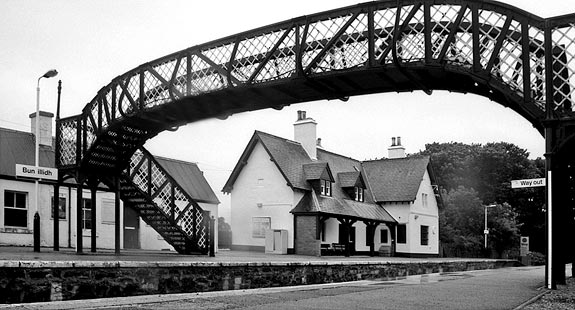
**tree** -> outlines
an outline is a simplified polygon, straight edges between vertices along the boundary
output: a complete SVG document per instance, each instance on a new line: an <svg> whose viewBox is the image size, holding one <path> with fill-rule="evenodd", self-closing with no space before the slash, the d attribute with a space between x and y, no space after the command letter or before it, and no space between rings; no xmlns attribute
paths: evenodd
<svg viewBox="0 0 575 310"><path fill-rule="evenodd" d="M435 174L437 183L443 191L448 193L461 187L474 190L482 205L494 204L507 205L515 215L515 221L522 224L516 226L520 230L515 234L531 237L531 251L544 251L545 239L544 188L511 189L510 180L544 177L544 160L540 159L530 160L527 151L513 144L504 142L468 145L461 143L452 142L450 143L435 143L427 144L424 153L431 156L431 161ZM446 222L442 221L440 227L445 227Z"/></svg>
<svg viewBox="0 0 575 310"><path fill-rule="evenodd" d="M473 257L481 256L483 241L483 206L477 195L475 190L460 186L459 188L450 191L447 195L444 208L440 210L440 240L447 256Z"/></svg>
<svg viewBox="0 0 575 310"><path fill-rule="evenodd" d="M446 256L477 257L491 254L484 249L484 216L485 208L475 190L460 187L449 192L446 198L445 206L440 212L440 239ZM517 214L509 204L503 204L489 209L488 226L490 231L488 249L493 249L497 257L508 257L510 252L518 247L519 239L519 230L517 222Z"/></svg>

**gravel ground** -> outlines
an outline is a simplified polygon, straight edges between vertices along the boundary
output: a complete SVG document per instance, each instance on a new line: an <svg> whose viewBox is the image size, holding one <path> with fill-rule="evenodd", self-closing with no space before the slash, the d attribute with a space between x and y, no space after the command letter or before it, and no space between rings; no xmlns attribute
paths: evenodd
<svg viewBox="0 0 575 310"><path fill-rule="evenodd" d="M575 278L568 278L566 281L566 285L558 285L556 290L551 290L549 291L539 299L533 303L532 303L522 309L529 310L538 310L542 309L547 310L562 310L575 309Z"/></svg>

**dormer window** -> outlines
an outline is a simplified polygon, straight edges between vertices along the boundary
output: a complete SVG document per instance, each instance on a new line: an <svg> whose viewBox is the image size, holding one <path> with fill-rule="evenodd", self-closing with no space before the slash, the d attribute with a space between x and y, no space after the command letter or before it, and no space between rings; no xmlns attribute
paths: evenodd
<svg viewBox="0 0 575 310"><path fill-rule="evenodd" d="M327 180L322 180L324 179L320 180L320 194L324 196L331 196L331 182Z"/></svg>
<svg viewBox="0 0 575 310"><path fill-rule="evenodd" d="M355 201L362 202L364 202L364 189L360 187L354 187L355 198L354 196Z"/></svg>

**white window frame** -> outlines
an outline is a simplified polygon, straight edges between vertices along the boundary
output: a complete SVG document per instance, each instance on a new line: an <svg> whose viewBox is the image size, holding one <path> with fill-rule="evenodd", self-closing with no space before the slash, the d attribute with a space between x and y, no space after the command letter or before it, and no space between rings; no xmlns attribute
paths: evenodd
<svg viewBox="0 0 575 310"><path fill-rule="evenodd" d="M359 187L354 187L354 189L355 195L354 200L360 202L364 202L364 189Z"/></svg>
<svg viewBox="0 0 575 310"><path fill-rule="evenodd" d="M320 180L320 194L324 196L331 196L331 182L327 180Z"/></svg>
<svg viewBox="0 0 575 310"><path fill-rule="evenodd" d="M428 246L429 244L429 228L431 228L427 225L420 225L420 245L424 246ZM424 236L424 228L422 227L426 227L426 233ZM424 243L423 241L425 240L426 242ZM425 239L424 237L425 235Z"/></svg>
<svg viewBox="0 0 575 310"><path fill-rule="evenodd" d="M28 228L29 223L28 222L29 203L28 200L29 195L28 192L17 191L15 190L11 190L5 189L4 192L4 227L17 228ZM7 225L6 222L6 209L14 210L25 211L26 225L24 226L19 226ZM17 205L17 201L16 196L18 194L24 195L24 201L25 207L23 208L15 206ZM10 193L14 195L13 199L14 203L13 207L7 205L6 196L7 193Z"/></svg>
<svg viewBox="0 0 575 310"><path fill-rule="evenodd" d="M90 208L86 208L86 202L89 201L91 202L91 198L82 198L82 229L88 231L92 229L90 228L86 228L86 223L88 223L89 222L91 226L91 219L93 215L92 212L91 206L90 204ZM90 214L90 220L86 219L86 216L87 210Z"/></svg>

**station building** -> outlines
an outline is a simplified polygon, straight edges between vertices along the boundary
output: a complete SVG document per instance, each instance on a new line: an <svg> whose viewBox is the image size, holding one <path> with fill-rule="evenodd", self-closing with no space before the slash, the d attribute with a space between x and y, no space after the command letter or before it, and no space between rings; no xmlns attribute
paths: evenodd
<svg viewBox="0 0 575 310"><path fill-rule="evenodd" d="M316 121L306 116L305 111L298 111L298 118L294 125L294 139L290 140L259 131L255 132L242 154L223 189L224 193L231 194L232 249L311 255L348 255L361 254L418 257L431 257L439 255L439 220L438 211L441 204L429 156L407 156L399 137L393 138L387 158L369 161L360 161L325 150L317 138Z"/></svg>

